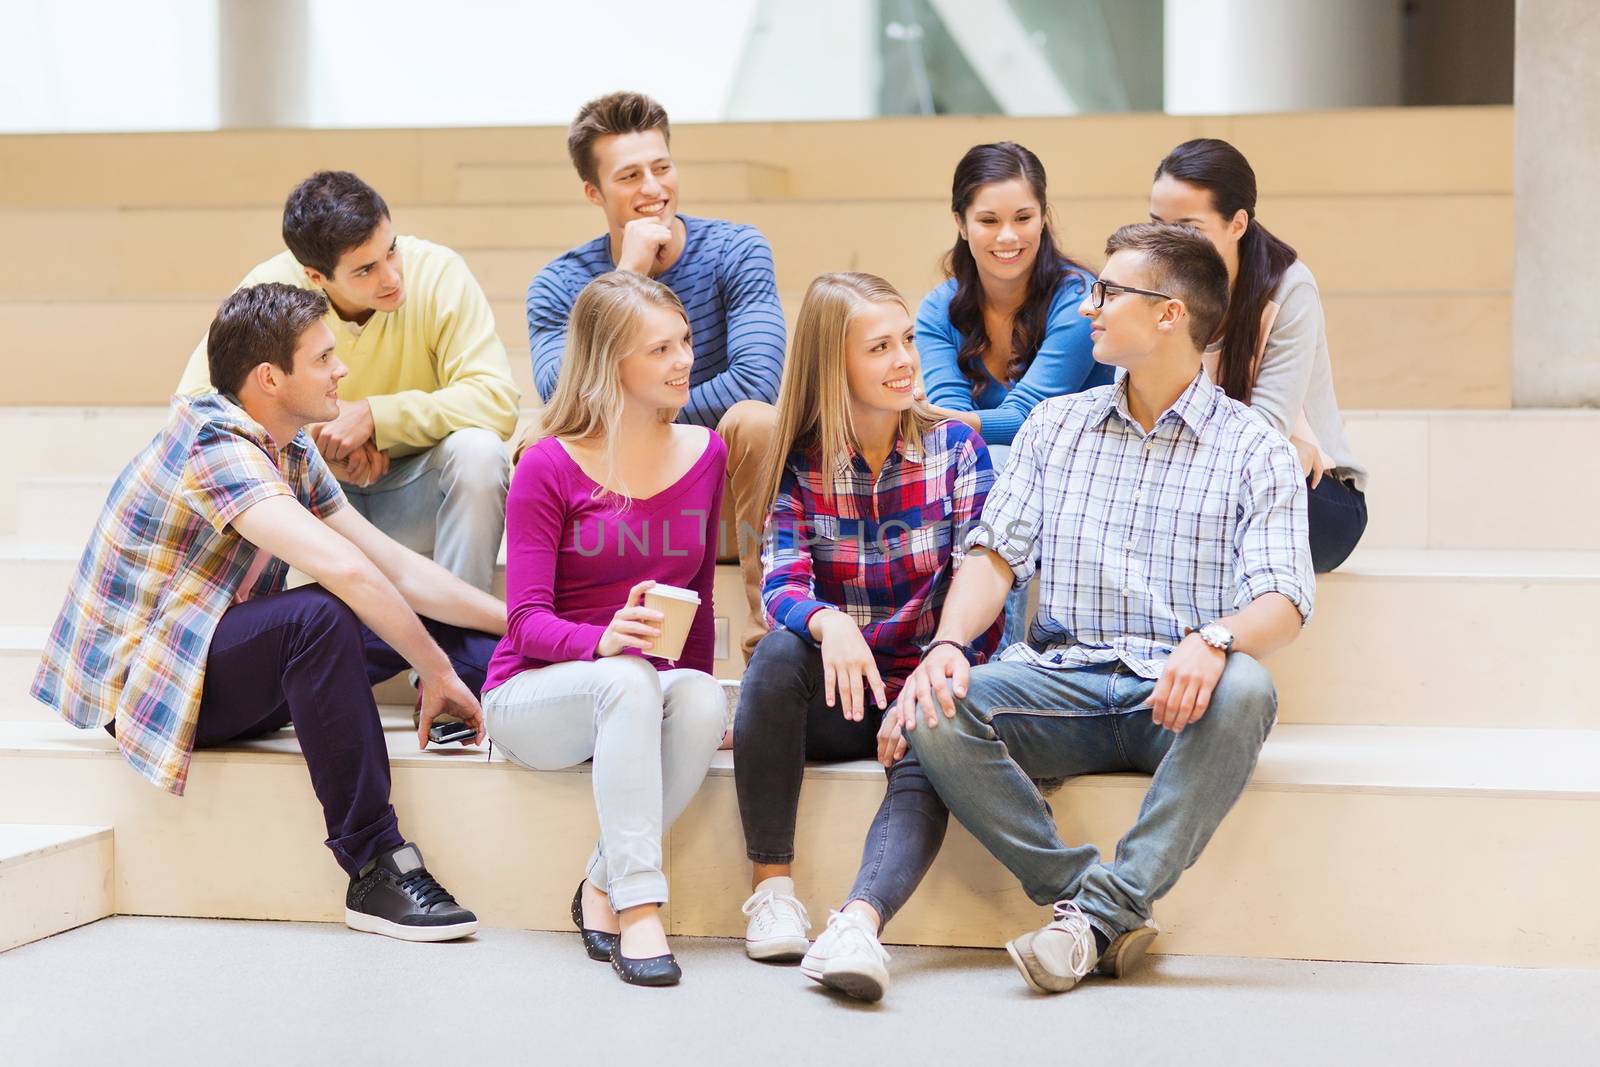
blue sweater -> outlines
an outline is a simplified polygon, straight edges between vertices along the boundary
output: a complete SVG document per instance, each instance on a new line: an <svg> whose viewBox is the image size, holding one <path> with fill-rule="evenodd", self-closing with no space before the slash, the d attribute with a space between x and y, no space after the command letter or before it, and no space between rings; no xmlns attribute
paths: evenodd
<svg viewBox="0 0 1600 1067"><path fill-rule="evenodd" d="M929 293L917 311L915 334L929 402L940 407L958 411L978 411L984 441L990 445L1010 445L1018 429L1036 405L1045 399L1113 382L1113 368L1093 361L1088 321L1078 311L1092 278L1083 272L1067 269L1057 287L1049 309L1046 333L1034 360L1013 387L998 381L980 367L983 378L974 398L973 384L962 374L957 362L962 337L950 322L949 308L957 287L953 278Z"/></svg>
<svg viewBox="0 0 1600 1067"><path fill-rule="evenodd" d="M714 428L728 408L747 398L775 402L782 370L786 340L785 324L777 293L772 252L766 238L754 227L725 221L680 215L686 229L685 247L676 262L657 278L680 298L688 314L694 353L689 400L678 420ZM614 270L607 234L557 257L538 273L528 288L526 306L534 382L540 397L548 402L558 380L569 313L581 290L596 276Z"/></svg>

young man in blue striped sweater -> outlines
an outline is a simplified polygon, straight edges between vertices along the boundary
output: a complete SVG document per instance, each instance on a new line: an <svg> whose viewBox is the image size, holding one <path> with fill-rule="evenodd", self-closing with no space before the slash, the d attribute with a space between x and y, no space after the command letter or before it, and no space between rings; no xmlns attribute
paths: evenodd
<svg viewBox="0 0 1600 1067"><path fill-rule="evenodd" d="M589 201L604 211L608 232L552 260L529 285L526 306L535 387L547 401L559 376L569 313L579 293L594 277L617 268L647 275L670 287L688 311L694 352L689 401L679 420L714 428L728 446L728 494L736 524L736 539L750 614L740 642L747 657L765 632L760 597L760 539L767 503L753 498L775 421L774 403L782 372L786 338L770 244L750 225L678 214L678 175L670 153L668 116L659 103L639 93L617 92L584 104L569 129L568 149Z"/></svg>

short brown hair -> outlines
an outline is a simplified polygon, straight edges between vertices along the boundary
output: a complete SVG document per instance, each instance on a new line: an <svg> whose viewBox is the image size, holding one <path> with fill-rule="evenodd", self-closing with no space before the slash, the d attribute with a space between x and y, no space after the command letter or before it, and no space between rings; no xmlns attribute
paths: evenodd
<svg viewBox="0 0 1600 1067"><path fill-rule="evenodd" d="M1189 333L1197 349L1205 350L1222 321L1229 303L1229 282L1226 265L1213 245L1199 230L1186 225L1148 222L1123 226L1108 238L1105 248L1107 257L1119 251L1137 251L1147 259L1151 273L1149 285L1185 302L1190 319Z"/></svg>
<svg viewBox="0 0 1600 1067"><path fill-rule="evenodd" d="M622 91L600 97L583 104L569 128L567 147L574 167L585 182L598 186L599 182L593 150L594 143L602 137L657 129L670 146L670 131L668 117L664 108L652 98L636 92Z"/></svg>
<svg viewBox="0 0 1600 1067"><path fill-rule="evenodd" d="M224 300L210 326L207 338L207 353L210 382L219 392L236 395L253 369L266 361L292 375L294 352L300 335L325 315L329 305L324 293L281 283L265 283L239 289Z"/></svg>
<svg viewBox="0 0 1600 1067"><path fill-rule="evenodd" d="M389 207L377 191L353 173L345 171L319 171L303 181L292 191L286 201L282 221L282 238L297 262L331 279L341 255L367 242L382 221L390 217Z"/></svg>

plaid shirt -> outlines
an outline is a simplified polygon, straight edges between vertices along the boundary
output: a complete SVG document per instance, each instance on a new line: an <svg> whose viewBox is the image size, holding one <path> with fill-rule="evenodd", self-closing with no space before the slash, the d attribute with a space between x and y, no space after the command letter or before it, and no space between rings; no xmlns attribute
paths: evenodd
<svg viewBox="0 0 1600 1067"><path fill-rule="evenodd" d="M1001 657L1066 668L1120 660L1141 677L1154 680L1185 633L1275 591L1287 597L1308 621L1315 587L1307 538L1306 489L1294 449L1263 417L1228 397L1201 372L1147 435L1128 413L1125 373L1115 384L1044 401L1026 422L966 547L987 546L1006 558L1019 586L1040 569L1041 602L1027 642L1009 647Z"/></svg>
<svg viewBox="0 0 1600 1067"><path fill-rule="evenodd" d="M234 602L258 550L228 525L253 504L274 496L293 496L320 518L344 506L343 492L303 430L276 456L268 433L231 400L213 393L196 399L176 398L169 423L119 475L76 570L30 692L80 729L116 722L118 747L132 766L153 783L176 795L183 793L196 727L209 645L219 619ZM275 557L267 563L249 592L253 597L283 590L288 567Z"/></svg>
<svg viewBox="0 0 1600 1067"><path fill-rule="evenodd" d="M845 612L860 627L891 698L920 659L920 646L932 639L953 572L964 555L962 532L979 514L995 477L984 442L963 423L947 420L929 430L920 443L898 440L875 478L858 453L825 469L816 450L797 450L788 457L765 537L763 600L769 619L811 641L808 622L819 611L831 607ZM1000 620L973 645L985 655L999 642Z"/></svg>

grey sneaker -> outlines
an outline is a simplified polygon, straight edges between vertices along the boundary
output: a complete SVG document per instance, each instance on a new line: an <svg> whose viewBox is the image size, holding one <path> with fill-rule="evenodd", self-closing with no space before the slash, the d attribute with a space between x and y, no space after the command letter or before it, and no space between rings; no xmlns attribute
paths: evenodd
<svg viewBox="0 0 1600 1067"><path fill-rule="evenodd" d="M1038 993L1056 993L1068 991L1096 968L1098 957L1094 936L1087 917L1074 901L1066 900L1054 904L1055 920L1041 929L1023 934L1006 945L1006 949L1030 988Z"/></svg>
<svg viewBox="0 0 1600 1067"><path fill-rule="evenodd" d="M871 1002L879 1001L887 991L889 980L887 965L890 957L879 941L870 921L852 913L835 911L831 913L825 929L801 962L801 972L812 979L855 998Z"/></svg>

